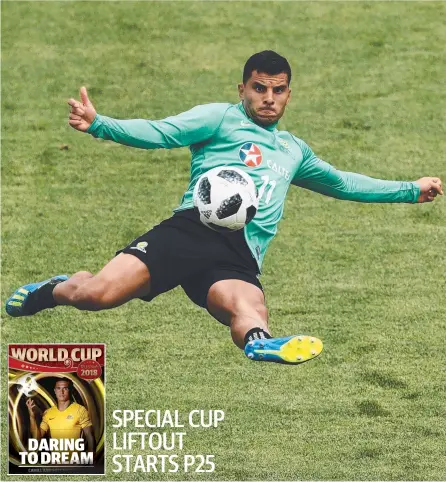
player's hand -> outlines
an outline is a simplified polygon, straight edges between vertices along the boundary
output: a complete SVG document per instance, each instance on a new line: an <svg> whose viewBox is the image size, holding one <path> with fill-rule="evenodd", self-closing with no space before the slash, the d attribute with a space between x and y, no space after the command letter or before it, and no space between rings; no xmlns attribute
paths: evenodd
<svg viewBox="0 0 446 482"><path fill-rule="evenodd" d="M432 202L438 194L443 195L442 184L441 179L437 177L423 177L416 181L420 188L420 194L417 202L420 203L428 202Z"/></svg>
<svg viewBox="0 0 446 482"><path fill-rule="evenodd" d="M31 417L35 417L35 415L33 411L33 409L35 406L35 405L34 401L30 398L28 398L27 402L26 400L26 405L28 409L29 413Z"/></svg>
<svg viewBox="0 0 446 482"><path fill-rule="evenodd" d="M87 92L86 87L81 87L80 92L81 102L75 99L71 98L68 102L71 108L68 122L70 126L77 130L84 132L89 128L96 116L96 111L93 105L89 99Z"/></svg>

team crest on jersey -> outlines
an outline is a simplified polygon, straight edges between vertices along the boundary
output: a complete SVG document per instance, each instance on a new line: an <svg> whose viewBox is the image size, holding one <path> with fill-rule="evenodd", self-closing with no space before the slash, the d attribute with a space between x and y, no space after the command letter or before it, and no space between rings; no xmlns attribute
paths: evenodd
<svg viewBox="0 0 446 482"><path fill-rule="evenodd" d="M285 150L289 151L290 149L288 142L286 140L279 138L279 142L281 145Z"/></svg>
<svg viewBox="0 0 446 482"><path fill-rule="evenodd" d="M256 167L260 165L262 161L262 153L259 147L255 143L249 142L242 145L240 149L239 154L240 159L246 166L251 167Z"/></svg>

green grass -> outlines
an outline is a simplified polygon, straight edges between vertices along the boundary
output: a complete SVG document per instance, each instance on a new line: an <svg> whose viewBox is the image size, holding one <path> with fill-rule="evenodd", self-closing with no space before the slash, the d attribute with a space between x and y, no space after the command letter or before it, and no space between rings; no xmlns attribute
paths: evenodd
<svg viewBox="0 0 446 482"><path fill-rule="evenodd" d="M123 245L169 215L178 203L188 182L189 160L188 149L142 152L96 140L68 128L66 101L85 83L98 112L120 118L162 118L203 102L237 102L236 88L244 62L253 52L272 47L287 57L293 68L293 99L280 125L307 141L320 157L343 169L388 179L413 180L427 174L446 178L445 149L446 4L441 3L139 2L2 2L2 102L3 300L19 285L57 273L100 269ZM108 480L446 480L445 366L446 204L443 198L430 205L366 205L343 203L292 187L278 235L266 257L263 278L274 334L309 333L324 339L325 353L317 360L297 368L249 363L231 343L227 330L190 302L179 288L148 304L136 301L113 311L93 314L63 308L25 319L2 318L2 387L6 387L6 344L33 342L106 342L108 347L107 406L109 435L114 409L224 409L228 420L218 429L189 431L184 453L216 454L216 474L113 474L111 441L108 437ZM6 469L7 427L5 415L2 419L3 475Z"/></svg>

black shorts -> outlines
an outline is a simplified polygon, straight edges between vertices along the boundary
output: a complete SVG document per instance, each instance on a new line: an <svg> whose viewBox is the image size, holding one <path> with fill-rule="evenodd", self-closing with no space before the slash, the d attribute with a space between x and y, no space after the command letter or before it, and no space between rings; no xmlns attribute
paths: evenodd
<svg viewBox="0 0 446 482"><path fill-rule="evenodd" d="M117 252L131 254L135 256L145 263L149 270L151 277L151 293L147 296L140 299L150 301L161 293L166 292L180 285L191 300L196 304L205 308L208 291L216 281L228 279L237 279L245 281L258 287L263 291L262 286L258 279L258 266L249 249L245 240L243 230L224 233L216 232L203 225L199 219L199 215L193 208L178 212L135 240L125 248Z"/></svg>

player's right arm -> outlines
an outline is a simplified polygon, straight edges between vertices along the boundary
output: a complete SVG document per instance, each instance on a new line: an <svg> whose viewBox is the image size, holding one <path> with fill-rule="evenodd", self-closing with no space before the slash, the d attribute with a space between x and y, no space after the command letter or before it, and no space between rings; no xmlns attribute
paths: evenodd
<svg viewBox="0 0 446 482"><path fill-rule="evenodd" d="M33 409L35 406L34 402L30 397L26 402L27 407L29 412L30 420L30 431L32 438L39 440L44 437L48 429L45 419L45 415L40 427L37 424L36 418Z"/></svg>
<svg viewBox="0 0 446 482"><path fill-rule="evenodd" d="M71 108L68 124L77 130L91 134L95 137L113 141L122 144L133 147L147 149L184 147L199 143L211 138L219 128L229 104L212 104L197 106L184 113L161 120L154 121L142 119L122 120L115 119L97 114L95 109L89 98L85 87L81 87L80 94L82 102L72 99L68 102Z"/></svg>

